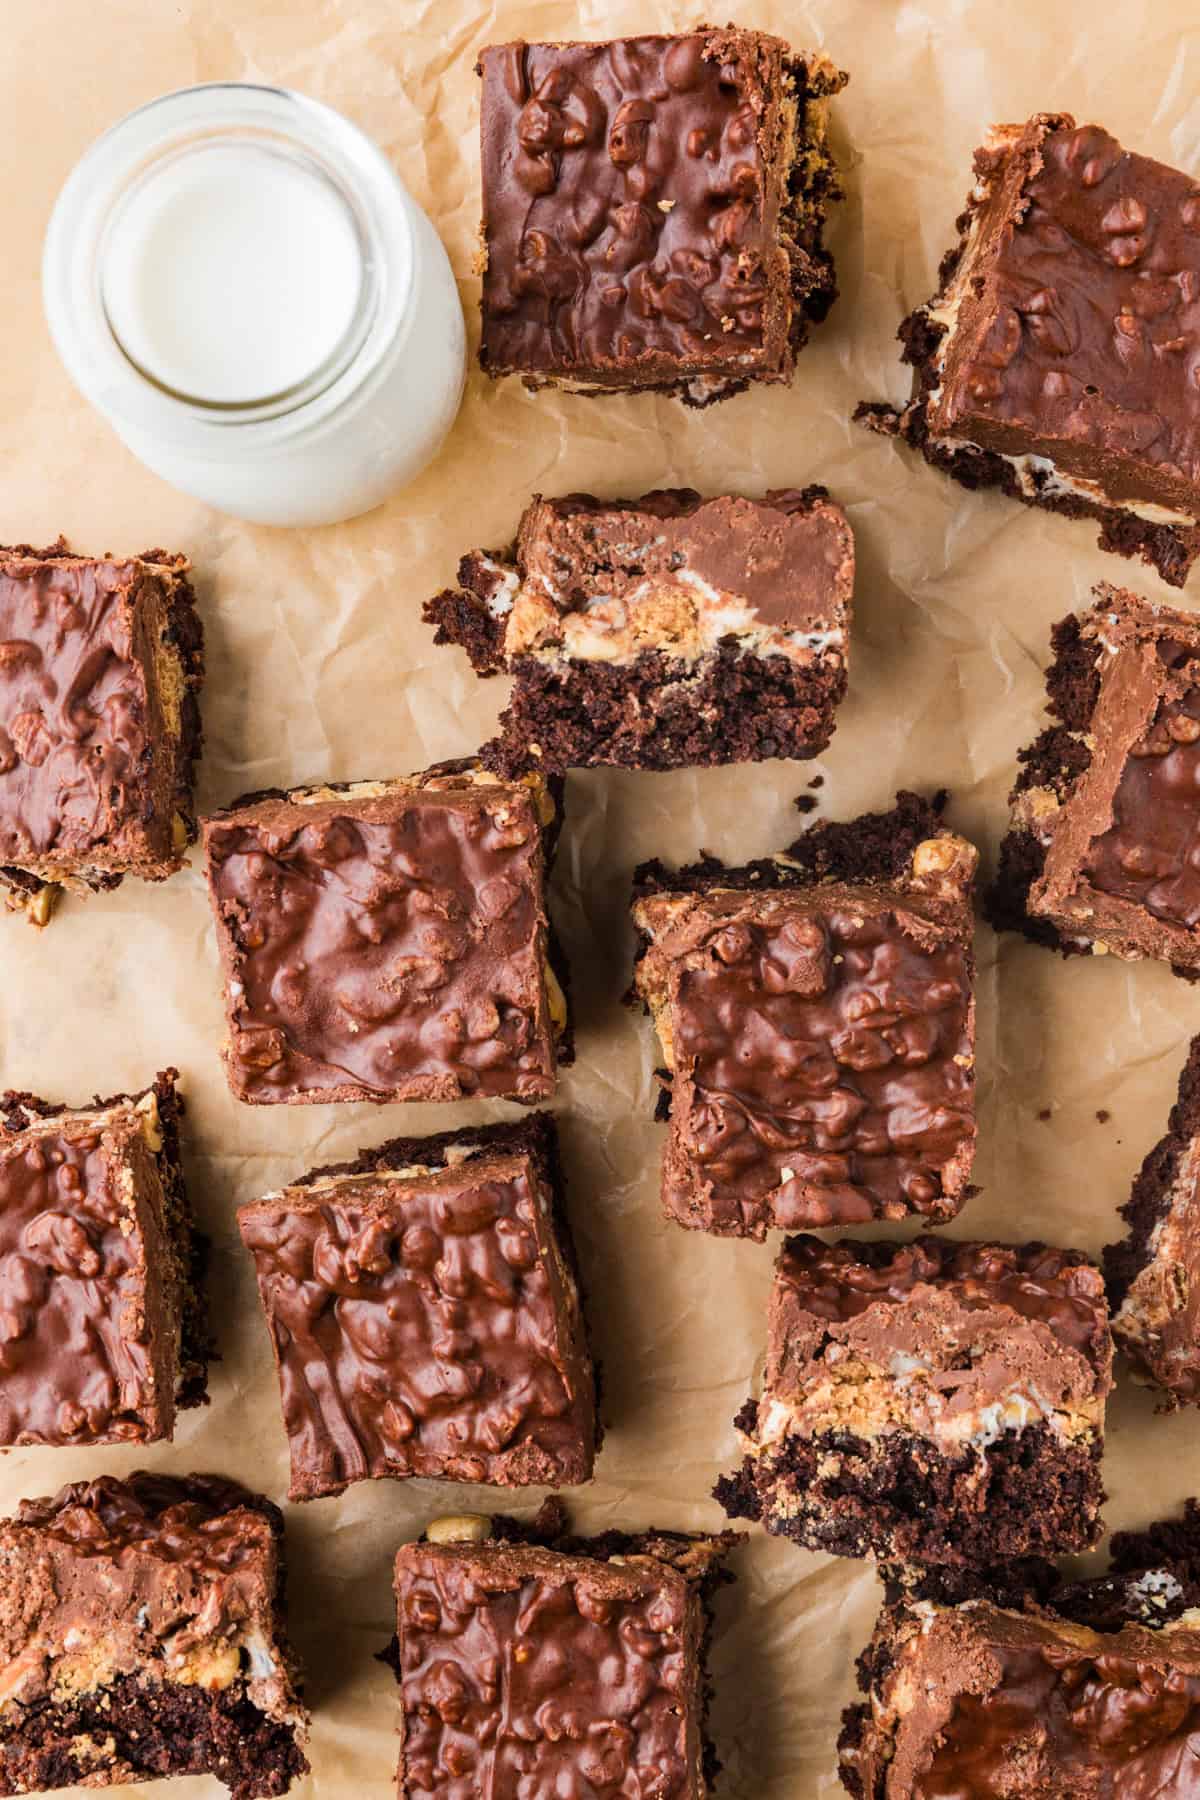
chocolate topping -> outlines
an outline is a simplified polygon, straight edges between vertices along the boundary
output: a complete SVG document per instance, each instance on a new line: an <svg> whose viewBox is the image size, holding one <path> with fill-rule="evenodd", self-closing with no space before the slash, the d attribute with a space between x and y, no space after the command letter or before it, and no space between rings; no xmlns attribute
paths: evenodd
<svg viewBox="0 0 1200 1800"><path fill-rule="evenodd" d="M1067 756L1048 733L1023 757L1028 767L1013 792L1012 841L1022 835L1032 846L1025 907L1032 920L1049 920L1065 943L1091 944L1127 957L1158 956L1184 971L1200 971L1200 885L1191 858L1200 847L1200 794L1194 780L1200 765L1200 629L1192 615L1153 605L1134 594L1102 585L1095 590L1098 604L1078 621L1079 658L1088 655L1097 674L1088 704L1072 711L1071 730L1080 754Z"/></svg>
<svg viewBox="0 0 1200 1800"><path fill-rule="evenodd" d="M408 1800L434 1793L474 1800L506 1800L519 1793L656 1794L676 1800L700 1800L706 1789L702 1774L702 1609L696 1589L675 1569L649 1556L619 1564L503 1544L466 1547L405 1546L396 1560L400 1679L405 1720L399 1791Z"/></svg>
<svg viewBox="0 0 1200 1800"><path fill-rule="evenodd" d="M843 1738L843 1778L850 1792L875 1800L959 1800L964 1796L1004 1795L1007 1800L1039 1800L1050 1794L1066 1800L1186 1800L1195 1793L1194 1735L1200 1727L1200 1633L1179 1624L1154 1632L1132 1625L1107 1635L1054 1620L1001 1611L983 1601L950 1610L922 1606L885 1613L867 1661L868 1675L878 1657L873 1710L850 1720Z"/></svg>
<svg viewBox="0 0 1200 1800"><path fill-rule="evenodd" d="M536 1100L554 1092L556 1055L548 991L543 839L535 794L529 787L433 773L407 782L373 784L339 795L326 789L245 803L205 823L210 882L226 971L230 1038L225 1058L237 1097L250 1102L414 1099L447 1100L476 1095Z"/></svg>
<svg viewBox="0 0 1200 1800"><path fill-rule="evenodd" d="M717 1229L744 1229L768 1212L775 1225L842 1223L918 1212L945 1218L954 1210L944 1178L973 1142L971 988L966 946L916 914L883 906L875 895L830 889L806 898L711 897L670 945L675 1101L683 1127L673 1133L663 1173L667 1209L686 1219L698 1173Z"/></svg>
<svg viewBox="0 0 1200 1800"><path fill-rule="evenodd" d="M376 1153L376 1170L316 1179L240 1209L238 1226L256 1264L260 1293L274 1343L292 1460L292 1499L333 1493L362 1478L422 1476L505 1484L578 1483L590 1478L596 1433L592 1374L573 1280L553 1233L554 1198L541 1158L505 1150L500 1141L471 1155L470 1132L458 1134L465 1159L444 1167L385 1173L395 1163L387 1144Z"/></svg>
<svg viewBox="0 0 1200 1800"><path fill-rule="evenodd" d="M165 1228L163 1191L145 1133L146 1117L133 1101L107 1112L69 1116L58 1126L34 1127L0 1143L0 1309L4 1340L0 1360L0 1444L144 1441L170 1435L174 1416L174 1386L179 1360L181 1278Z"/></svg>
<svg viewBox="0 0 1200 1800"><path fill-rule="evenodd" d="M200 632L183 557L149 561L75 558L61 544L45 552L0 550L0 863L51 879L61 876L103 886L100 873L130 871L158 880L182 866L172 824L177 811L189 829L191 768L200 741L195 699L201 668Z"/></svg>
<svg viewBox="0 0 1200 1800"><path fill-rule="evenodd" d="M845 80L823 61L793 62L783 41L757 32L705 29L679 37L637 37L606 43L505 44L481 52L484 275L481 363L490 374L565 375L606 386L673 385L692 374L720 385L701 400L744 386L748 377L785 378L810 317L823 317L836 290L821 238L825 199L837 191L826 153L820 100Z"/></svg>
<svg viewBox="0 0 1200 1800"><path fill-rule="evenodd" d="M882 1340L899 1325L890 1308L911 1309L915 1290L936 1287L967 1314L1003 1310L1047 1327L1053 1336L1104 1369L1109 1358L1107 1310L1098 1271L1083 1254L1033 1243L1018 1246L953 1242L924 1235L910 1244L849 1242L826 1244L812 1237L789 1238L779 1258L773 1307L777 1331L806 1314L828 1326L844 1325L871 1311L878 1321Z"/></svg>
<svg viewBox="0 0 1200 1800"><path fill-rule="evenodd" d="M942 391L929 413L930 432L952 431L992 450L1027 450L1031 431L1063 470L1099 482L1110 501L1147 500L1195 514L1200 507L1200 394L1189 372L1200 350L1200 186L1189 176L1127 151L1097 125L1076 126L1068 116L1038 115L1022 131L1010 127L977 161L988 195L980 209L981 246L970 255L971 283L946 351Z"/></svg>

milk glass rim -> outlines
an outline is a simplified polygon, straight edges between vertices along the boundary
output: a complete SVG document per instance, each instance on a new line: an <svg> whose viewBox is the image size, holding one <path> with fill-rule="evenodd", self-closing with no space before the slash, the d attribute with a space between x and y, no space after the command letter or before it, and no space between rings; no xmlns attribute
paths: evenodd
<svg viewBox="0 0 1200 1800"><path fill-rule="evenodd" d="M176 90L142 105L111 126L86 151L61 189L48 226L43 257L43 297L48 326L67 370L86 397L112 419L202 453L235 455L240 447L263 447L311 430L339 411L379 367L403 331L414 282L415 244L408 193L387 157L367 135L335 109L290 89L255 83L213 82ZM108 320L102 288L103 257L110 226L124 200L152 169L189 149L242 139L298 156L332 185L351 216L362 253L362 287L354 318L333 355L292 390L252 404L215 403L177 394L137 367L124 351Z"/></svg>

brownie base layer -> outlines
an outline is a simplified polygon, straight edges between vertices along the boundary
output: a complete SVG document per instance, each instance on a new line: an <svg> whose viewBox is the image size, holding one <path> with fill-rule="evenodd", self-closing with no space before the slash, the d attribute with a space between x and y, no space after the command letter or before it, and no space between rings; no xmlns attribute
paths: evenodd
<svg viewBox="0 0 1200 1800"><path fill-rule="evenodd" d="M711 855L676 870L655 859L637 866L634 876L634 900L655 892L702 893L714 887L737 890L782 889L833 880L851 885L895 881L908 872L916 846L942 829L942 815L949 795L942 790L929 799L902 789L890 810L865 814L850 822L823 822L809 828L777 858L763 858L732 869ZM809 810L811 797L804 793L794 803L801 812Z"/></svg>
<svg viewBox="0 0 1200 1800"><path fill-rule="evenodd" d="M928 431L925 396L942 382L934 360L946 328L932 323L920 308L904 320L897 334L904 345L902 360L914 368L915 398L904 408L869 402L856 407L854 418L882 435L900 437L929 463L969 490L995 487L1024 504L1075 519L1094 519L1100 525L1099 547L1127 558L1138 556L1156 570L1168 585L1182 588L1200 551L1200 527L1178 527L1144 520L1120 508L1087 501L1079 496L1046 493L1046 474L1034 474L1035 492L1026 492L1011 464L997 453L973 447L953 447L933 441ZM963 249L961 244L944 258L939 273L939 287L943 289L958 263ZM1029 452L1037 454L1037 443L1030 441Z"/></svg>
<svg viewBox="0 0 1200 1800"><path fill-rule="evenodd" d="M1065 1554L1089 1548L1100 1537L1099 1509L1103 1501L1099 1448L1073 1449L1063 1445L1044 1424L1004 1434L984 1451L950 1456L926 1440L896 1432L871 1442L842 1431L788 1439L775 1451L746 1459L739 1473L720 1479L713 1492L730 1517L760 1521L767 1530L809 1549L849 1557L935 1564L985 1565L1035 1555ZM738 1424L753 1429L753 1419L742 1414Z"/></svg>
<svg viewBox="0 0 1200 1800"><path fill-rule="evenodd" d="M133 1676L126 1676L73 1700L40 1704L0 1731L0 1794L15 1795L79 1785L95 1786L144 1778L212 1774L226 1783L234 1800L282 1795L308 1768L293 1727L271 1720L241 1692L206 1692L198 1687L144 1683Z"/></svg>
<svg viewBox="0 0 1200 1800"><path fill-rule="evenodd" d="M806 760L820 754L828 745L847 682L844 666L824 673L800 668L785 656L756 657L726 644L693 664L659 651L642 652L630 665L569 661L551 664L524 657L517 666L511 703L501 717L501 735L481 750L484 766L511 779L533 767L559 771L582 766L620 766L651 771L778 759Z"/></svg>

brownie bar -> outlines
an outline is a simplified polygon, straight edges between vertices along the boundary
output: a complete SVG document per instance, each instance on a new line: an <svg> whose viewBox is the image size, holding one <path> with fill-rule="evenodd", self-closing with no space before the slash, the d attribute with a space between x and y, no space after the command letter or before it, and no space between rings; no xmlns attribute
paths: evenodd
<svg viewBox="0 0 1200 1800"><path fill-rule="evenodd" d="M904 409L866 404L858 414L877 429L899 435L966 487L996 486L1015 499L1100 523L1102 548L1150 562L1166 582L1181 587L1200 549L1200 395L1190 373L1200 342L1194 303L1200 291L1200 192L1194 178L1122 149L1107 132L1063 114L1038 114L1022 126L998 126L975 158L975 182L959 225L960 243L943 261L938 294L904 321L899 334L914 372L914 395Z"/></svg>
<svg viewBox="0 0 1200 1800"><path fill-rule="evenodd" d="M161 881L183 867L183 850L197 835L192 800L194 766L202 745L198 698L203 675L203 637L185 558L156 550L132 559L78 557L61 541L45 550L0 547L0 898L38 925L47 924L62 888L81 894L117 886L126 873Z"/></svg>
<svg viewBox="0 0 1200 1800"><path fill-rule="evenodd" d="M0 1097L0 1315L4 1320L0 1386L0 1445L71 1445L151 1442L173 1436L176 1409L205 1402L210 1349L202 1282L206 1243L194 1229L179 1162L177 1071L167 1070L147 1089L71 1111L12 1091Z"/></svg>
<svg viewBox="0 0 1200 1800"><path fill-rule="evenodd" d="M813 828L781 855L732 870L711 859L677 873L650 863L636 873L633 914L641 939L633 993L653 1015L665 1060L670 1123L661 1190L667 1215L690 1227L762 1240L770 1227L841 1224L917 1214L940 1221L954 1216L967 1197L974 1144L974 1023L971 894L977 852L941 826L937 806L903 793L891 812Z"/></svg>
<svg viewBox="0 0 1200 1800"><path fill-rule="evenodd" d="M223 1056L234 1095L250 1104L496 1098L535 1102L554 1094L557 1063L571 1059L569 1024L546 911L546 874L557 830L559 791L537 777L510 784L468 765L442 765L409 778L248 796L204 823L209 880L224 968L229 1037Z"/></svg>
<svg viewBox="0 0 1200 1800"><path fill-rule="evenodd" d="M1145 1159L1121 1213L1129 1228L1124 1239L1105 1247L1103 1262L1113 1313L1113 1335L1130 1362L1136 1379L1159 1388L1165 1407L1200 1403L1200 1047L1199 1036L1192 1041L1166 1132Z"/></svg>
<svg viewBox="0 0 1200 1800"><path fill-rule="evenodd" d="M15 1517L0 1522L0 1791L8 1796L72 1786L102 1787L174 1775L212 1774L239 1800L283 1794L308 1766L302 1750L308 1728L285 1622L283 1519L271 1502L217 1476L170 1477L138 1472L123 1482L108 1477L63 1488L54 1498L23 1502Z"/></svg>
<svg viewBox="0 0 1200 1800"><path fill-rule="evenodd" d="M704 1800L716 1762L705 1733L706 1661L710 1598L737 1537L607 1533L600 1539L563 1539L552 1549L533 1541L537 1531L501 1536L511 1522L469 1516L433 1522L424 1543L404 1545L395 1561L398 1630L394 1656L402 1706L399 1800L471 1794L472 1800L506 1800L516 1794L660 1795L675 1800Z"/></svg>
<svg viewBox="0 0 1200 1800"><path fill-rule="evenodd" d="M305 1500L341 1491L361 1479L427 1477L513 1486L575 1484L590 1480L599 1433L593 1373L561 1194L556 1132L550 1116L538 1113L527 1121L387 1142L350 1164L315 1171L285 1189L239 1209L239 1228L256 1265L259 1291L274 1347L292 1466L290 1499Z"/></svg>
<svg viewBox="0 0 1200 1800"><path fill-rule="evenodd" d="M913 1243L825 1243L806 1235L788 1240L778 1259L768 1318L768 1348L761 1401L749 1401L737 1418L748 1452L740 1472L719 1482L715 1494L732 1517L755 1519L807 1549L891 1561L980 1564L1083 1550L1098 1539L1105 1400L1111 1385L1112 1345L1101 1273L1083 1255L1035 1244L1008 1246L919 1238Z"/></svg>
<svg viewBox="0 0 1200 1800"><path fill-rule="evenodd" d="M1051 634L1054 659L1047 673L1048 709L1058 721L1017 758L1023 766L1010 798L1012 813L995 883L987 897L985 914L998 930L1013 929L1064 954L1089 953L1164 960L1189 979L1200 976L1200 683L1200 624L1195 615L1152 604L1138 595L1101 584L1092 610L1060 621Z"/></svg>
<svg viewBox="0 0 1200 1800"><path fill-rule="evenodd" d="M506 553L471 552L459 564L460 591L445 590L423 609L439 643L462 643L479 675L509 672L516 682L498 739L482 751L484 761L504 774L606 764L651 769L818 755L828 744L846 687L855 546L845 515L821 487L770 492L761 503L728 495L705 501L691 489L652 492L635 501L602 502L587 494L533 502L521 520L515 545Z"/></svg>
<svg viewBox="0 0 1200 1800"><path fill-rule="evenodd" d="M657 390L702 406L745 389L751 381L787 382L813 323L823 319L837 294L833 261L823 242L826 210L841 192L826 140L828 103L848 79L821 54L795 54L781 39L754 31L703 27L684 36L642 36L598 43L508 43L481 52L482 314L481 366L492 378L518 373L528 387L563 386L587 393Z"/></svg>
<svg viewBox="0 0 1200 1800"><path fill-rule="evenodd" d="M1180 1800L1194 1792L1195 1738L1200 1728L1200 1635L1193 1615L1153 1630L1137 1623L1102 1632L1048 1613L1008 1611L982 1599L951 1606L922 1602L885 1608L858 1669L867 1702L847 1711L840 1743L842 1785L858 1800L959 1800L963 1796L1004 1796L1006 1800L1131 1800L1135 1794Z"/></svg>

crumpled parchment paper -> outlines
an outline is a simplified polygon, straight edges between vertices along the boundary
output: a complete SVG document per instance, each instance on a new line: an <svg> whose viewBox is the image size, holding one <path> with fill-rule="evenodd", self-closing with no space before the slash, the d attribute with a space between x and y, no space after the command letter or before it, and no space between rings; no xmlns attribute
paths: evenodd
<svg viewBox="0 0 1200 1800"><path fill-rule="evenodd" d="M719 1526L711 1483L736 1457L731 1420L758 1370L773 1249L705 1239L659 1219L650 1026L621 1007L629 956L625 911L629 871L644 856L761 855L795 835L791 801L819 771L821 817L885 803L898 784L952 789L951 820L994 858L1016 751L1039 727L1048 627L1103 577L1181 603L1149 570L1101 555L1089 527L963 490L849 421L858 399L907 393L892 334L905 311L928 295L969 181L970 154L989 123L1054 108L1099 121L1131 146L1200 174L1200 23L1189 0L1005 0L727 0L714 14L826 49L852 76L833 116L848 196L831 229L843 295L803 356L794 388L751 393L699 415L653 397L591 401L493 387L473 372L461 416L437 463L392 504L349 526L309 532L256 529L207 512L144 471L69 386L43 326L37 269L56 190L92 138L124 112L168 89L217 78L288 84L337 106L382 143L447 242L474 332L478 201L476 48L489 41L681 30L704 15L665 0L102 0L5 0L0 38L4 320L0 380L0 541L46 541L62 530L83 550L177 547L193 556L209 640L200 805L211 809L250 787L397 773L475 748L503 702L504 683L477 684L459 651L435 650L418 612L468 547L506 542L531 491L635 495L651 485L690 483L713 493L823 480L849 509L860 555L850 697L822 762L664 775L593 772L571 778L556 907L573 965L580 1053L557 1102L610 1427L594 1485L571 1499L581 1525ZM186 1079L190 1185L216 1246L212 1294L221 1351L209 1409L182 1415L175 1444L139 1452L21 1449L0 1460L0 1511L83 1475L138 1467L223 1470L282 1499L287 1461L268 1342L234 1223L235 1206L308 1167L393 1135L482 1118L484 1108L244 1108L228 1096L217 1057L222 1024L216 952L198 866L176 880L65 905L46 934L0 920L0 1083L68 1100L143 1084L169 1063ZM1163 1128L1190 1034L1200 1029L1200 994L1158 967L1058 959L980 926L980 1193L953 1228L955 1235L1040 1236L1097 1250L1111 1237L1134 1170ZM810 1800L835 1793L836 1725L879 1599L869 1568L802 1553L756 1532L720 1605L714 1718L729 1800ZM368 1485L288 1513L292 1628L309 1667L313 1774L297 1793L347 1800L393 1792L395 1701L391 1674L372 1660L389 1636L391 1552L438 1511L486 1508L491 1494L416 1483ZM1144 1522L1200 1487L1200 1423L1161 1415L1124 1377L1110 1408L1109 1524ZM220 1791L216 1783L133 1788L162 1798Z"/></svg>

